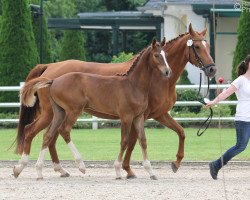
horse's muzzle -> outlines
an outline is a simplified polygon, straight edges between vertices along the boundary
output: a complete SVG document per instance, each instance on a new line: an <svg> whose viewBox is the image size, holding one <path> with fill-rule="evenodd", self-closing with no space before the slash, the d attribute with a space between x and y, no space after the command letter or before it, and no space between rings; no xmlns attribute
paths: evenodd
<svg viewBox="0 0 250 200"><path fill-rule="evenodd" d="M171 75L171 70L164 70L163 75L164 76L169 78Z"/></svg>
<svg viewBox="0 0 250 200"><path fill-rule="evenodd" d="M217 69L217 67L213 64L206 66L203 70L206 76L211 77L211 78L215 76Z"/></svg>

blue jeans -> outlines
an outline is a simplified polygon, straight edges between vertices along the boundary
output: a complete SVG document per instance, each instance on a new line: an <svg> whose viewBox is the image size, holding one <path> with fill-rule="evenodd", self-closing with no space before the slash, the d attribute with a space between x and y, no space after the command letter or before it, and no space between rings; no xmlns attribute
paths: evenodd
<svg viewBox="0 0 250 200"><path fill-rule="evenodd" d="M231 159L243 151L244 151L248 144L249 139L250 135L250 122L242 121L235 121L236 133L236 145L227 150L221 157L213 162L215 168L219 170L222 166L227 164Z"/></svg>

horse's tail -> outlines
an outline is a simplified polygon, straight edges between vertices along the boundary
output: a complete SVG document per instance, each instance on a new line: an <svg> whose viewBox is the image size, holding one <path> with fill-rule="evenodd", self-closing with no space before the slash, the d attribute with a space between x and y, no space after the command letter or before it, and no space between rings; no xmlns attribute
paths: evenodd
<svg viewBox="0 0 250 200"><path fill-rule="evenodd" d="M32 107L27 107L21 102L19 114L19 121L17 131L17 135L15 140L10 148L16 143L16 146L15 153L20 154L23 152L23 143L25 135L24 130L24 129L26 125L31 123L35 118L37 113L39 110L39 101L36 101L35 105ZM38 77L42 75L47 68L49 66L46 64L38 64L32 69L26 78L26 82L30 81L30 80Z"/></svg>
<svg viewBox="0 0 250 200"><path fill-rule="evenodd" d="M20 97L22 104L23 104L27 107L32 107L35 105L37 97L36 98L35 94L39 89L47 87L51 85L53 81L53 80L42 77L38 77L38 78L33 79L27 82L21 90L20 93Z"/></svg>

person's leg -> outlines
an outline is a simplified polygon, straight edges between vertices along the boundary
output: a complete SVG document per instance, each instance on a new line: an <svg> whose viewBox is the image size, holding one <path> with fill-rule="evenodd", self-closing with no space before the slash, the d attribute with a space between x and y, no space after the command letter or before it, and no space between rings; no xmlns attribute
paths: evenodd
<svg viewBox="0 0 250 200"><path fill-rule="evenodd" d="M213 179L217 179L217 175L219 170L225 165L234 157L243 151L244 151L248 144L249 139L250 135L250 122L238 121L235 122L236 132L236 145L227 150L221 157L209 164L210 170L211 175Z"/></svg>

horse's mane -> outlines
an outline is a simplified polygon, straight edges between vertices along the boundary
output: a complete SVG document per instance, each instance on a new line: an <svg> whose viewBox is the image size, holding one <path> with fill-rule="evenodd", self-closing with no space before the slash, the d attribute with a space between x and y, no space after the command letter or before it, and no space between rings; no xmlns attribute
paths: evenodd
<svg viewBox="0 0 250 200"><path fill-rule="evenodd" d="M183 37L184 36L185 36L189 34L189 32L185 32L187 33L181 34L175 38L172 39L167 42L166 42L164 46L170 45L171 44L177 40Z"/></svg>
<svg viewBox="0 0 250 200"><path fill-rule="evenodd" d="M144 52L145 52L146 48L143 49L143 50L138 53L136 58L129 69L128 68L127 72L118 74L115 75L119 76L127 76L133 71L140 59Z"/></svg>
<svg viewBox="0 0 250 200"><path fill-rule="evenodd" d="M115 74L118 76L127 76L133 71L136 66L142 55L146 49L145 47L143 50L139 52L136 56L137 56L136 58L129 69L128 70L127 72L123 73ZM185 32L187 33L181 34L175 38L172 39L167 42L166 42L164 46L170 45L171 44L175 41L183 37L184 36L189 34L189 32ZM134 58L130 59L131 60Z"/></svg>

